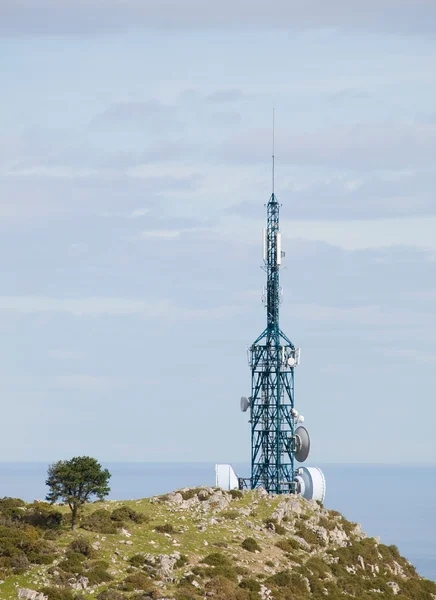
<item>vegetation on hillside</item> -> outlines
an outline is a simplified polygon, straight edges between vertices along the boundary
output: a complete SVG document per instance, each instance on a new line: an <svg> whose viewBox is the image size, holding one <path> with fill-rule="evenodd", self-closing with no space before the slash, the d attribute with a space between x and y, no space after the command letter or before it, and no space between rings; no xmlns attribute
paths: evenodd
<svg viewBox="0 0 436 600"><path fill-rule="evenodd" d="M110 490L108 483L111 476L107 469L103 469L96 459L88 456L76 457L69 460L59 461L49 466L46 484L49 488L49 492L46 499L51 503L61 501L68 504L72 514L71 523L71 528L75 530L79 509L94 497L96 497L101 500L109 494Z"/></svg>
<svg viewBox="0 0 436 600"><path fill-rule="evenodd" d="M262 490L232 493L206 487L185 490L154 498L126 502L100 501L85 505L78 516L78 529L71 531L69 505L51 505L43 502L25 503L18 499L6 498L0 500L0 599L15 600L19 597L55 600L145 600L154 599L197 600L208 598L215 600L332 600L352 598L366 600L397 596L397 600L435 600L436 584L420 577L394 546L385 546L375 539L366 537L358 525L347 520L340 514L298 497L269 496Z"/></svg>

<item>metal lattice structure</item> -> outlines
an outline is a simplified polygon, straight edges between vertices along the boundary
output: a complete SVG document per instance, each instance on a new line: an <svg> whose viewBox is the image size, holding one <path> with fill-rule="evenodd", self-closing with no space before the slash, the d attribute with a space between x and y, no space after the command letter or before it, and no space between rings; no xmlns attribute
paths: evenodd
<svg viewBox="0 0 436 600"><path fill-rule="evenodd" d="M264 233L264 269L267 275L267 284L264 297L267 314L267 327L249 348L249 363L252 374L252 385L250 401L251 420L251 472L250 485L252 489L261 486L271 493L295 493L296 489L294 462L296 452L294 408L294 369L299 360L299 351L280 328L279 315L281 290L280 285L280 268L283 254L281 250L281 236L279 226L280 205L273 191L267 206L267 227Z"/></svg>

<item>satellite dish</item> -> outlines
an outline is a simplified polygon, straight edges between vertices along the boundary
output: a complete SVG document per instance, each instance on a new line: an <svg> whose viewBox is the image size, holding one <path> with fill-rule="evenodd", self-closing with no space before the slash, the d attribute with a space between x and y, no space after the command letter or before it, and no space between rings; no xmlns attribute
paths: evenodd
<svg viewBox="0 0 436 600"><path fill-rule="evenodd" d="M295 458L298 462L304 462L307 458L309 454L310 448L310 437L308 432L306 428L301 426L296 429L295 434L296 445Z"/></svg>
<svg viewBox="0 0 436 600"><path fill-rule="evenodd" d="M291 410L291 415L296 418L297 418L299 414L297 409L293 408Z"/></svg>
<svg viewBox="0 0 436 600"><path fill-rule="evenodd" d="M303 423L304 421L305 420L303 415L300 415L297 420L298 423Z"/></svg>
<svg viewBox="0 0 436 600"><path fill-rule="evenodd" d="M294 357L292 356L291 355L288 359L288 366L290 367L294 367L296 363L296 361Z"/></svg>
<svg viewBox="0 0 436 600"><path fill-rule="evenodd" d="M240 407L242 412L246 412L249 407L249 400L245 397L241 397L240 402Z"/></svg>
<svg viewBox="0 0 436 600"><path fill-rule="evenodd" d="M298 492L305 498L309 500L316 500L324 503L326 492L326 483L324 475L321 469L312 467L303 467L298 469L298 474L295 479L298 488Z"/></svg>

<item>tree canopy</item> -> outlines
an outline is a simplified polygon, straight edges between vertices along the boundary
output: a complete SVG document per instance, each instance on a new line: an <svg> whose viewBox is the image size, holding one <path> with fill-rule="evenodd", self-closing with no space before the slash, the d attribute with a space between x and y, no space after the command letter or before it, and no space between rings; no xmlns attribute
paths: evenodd
<svg viewBox="0 0 436 600"><path fill-rule="evenodd" d="M72 529L75 529L77 520L78 511L81 506L95 497L101 500L110 493L110 488L108 483L111 476L108 470L103 468L95 458L84 456L80 457L75 457L70 460L59 461L49 466L46 483L49 489L46 500L52 504L59 501L67 502L72 512Z"/></svg>

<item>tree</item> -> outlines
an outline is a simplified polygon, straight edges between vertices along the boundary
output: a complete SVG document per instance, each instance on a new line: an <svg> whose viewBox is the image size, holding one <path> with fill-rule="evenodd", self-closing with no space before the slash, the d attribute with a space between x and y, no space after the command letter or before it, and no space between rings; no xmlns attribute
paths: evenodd
<svg viewBox="0 0 436 600"><path fill-rule="evenodd" d="M85 456L81 457L75 457L70 460L63 461L59 461L49 466L48 470L46 484L50 490L45 499L52 504L60 500L68 504L72 512L72 529L76 529L77 518L78 512L81 506L87 502L94 496L102 500L110 491L108 484L111 475L107 469L103 469L96 459Z"/></svg>

